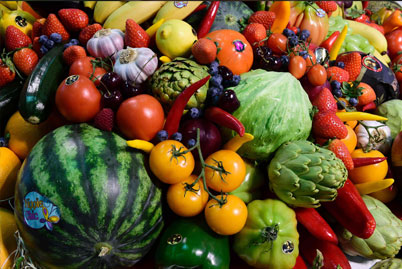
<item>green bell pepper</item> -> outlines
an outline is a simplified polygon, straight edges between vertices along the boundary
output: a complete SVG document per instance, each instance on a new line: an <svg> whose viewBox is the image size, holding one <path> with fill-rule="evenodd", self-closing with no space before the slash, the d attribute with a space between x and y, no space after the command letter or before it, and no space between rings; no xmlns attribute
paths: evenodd
<svg viewBox="0 0 402 269"><path fill-rule="evenodd" d="M213 232L202 218L180 218L173 221L162 234L156 250L155 261L157 268L167 268L171 269L176 268L185 269L183 268L222 269L228 269L230 264L230 255L229 240L227 236L220 236Z"/></svg>
<svg viewBox="0 0 402 269"><path fill-rule="evenodd" d="M248 160L243 159L246 166L246 175L241 185L236 189L230 193L238 197L246 203L250 202L257 199L261 199L263 196L263 190L266 188L262 188L266 179L265 175L265 171L258 167L255 163Z"/></svg>
<svg viewBox="0 0 402 269"><path fill-rule="evenodd" d="M248 214L247 221L244 228L234 237L234 244L233 249L240 257L250 265L257 268L284 269L290 269L294 267L299 251L299 235L297 231L297 222L295 212L280 200L267 199L265 200L255 200L248 204Z"/></svg>

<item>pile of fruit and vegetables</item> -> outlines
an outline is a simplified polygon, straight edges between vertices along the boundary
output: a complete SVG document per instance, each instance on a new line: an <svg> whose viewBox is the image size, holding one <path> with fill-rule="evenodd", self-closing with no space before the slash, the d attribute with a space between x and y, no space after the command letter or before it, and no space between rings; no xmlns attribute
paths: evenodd
<svg viewBox="0 0 402 269"><path fill-rule="evenodd" d="M59 1L0 1L0 269L79 268L263 268L275 269L402 268L402 7L391 1Z"/></svg>

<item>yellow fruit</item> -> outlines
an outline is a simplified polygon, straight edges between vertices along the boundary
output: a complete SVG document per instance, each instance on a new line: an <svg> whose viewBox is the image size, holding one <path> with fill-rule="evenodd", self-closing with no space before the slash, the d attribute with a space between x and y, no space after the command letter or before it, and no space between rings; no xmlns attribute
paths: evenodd
<svg viewBox="0 0 402 269"><path fill-rule="evenodd" d="M42 137L50 130L46 121L38 125L34 125L24 120L19 112L17 110L11 117L7 123L5 130L5 134L9 133L9 147L21 160L25 159L33 147L39 140Z"/></svg>
<svg viewBox="0 0 402 269"><path fill-rule="evenodd" d="M31 36L32 26L33 24L36 20L37 19L27 12L20 10L8 11L3 8L1 9L0 10L0 35L4 36L7 27L11 25L12 25L16 27L26 34L26 35Z"/></svg>
<svg viewBox="0 0 402 269"><path fill-rule="evenodd" d="M386 160L385 161L375 164L368 165L355 168L349 171L349 178L354 184L358 184L362 183L375 181L379 180L383 180L387 174L388 168L388 164ZM381 152L376 150L372 150L368 152L365 152L361 149L355 149L351 154L352 158L380 157L385 157Z"/></svg>
<svg viewBox="0 0 402 269"><path fill-rule="evenodd" d="M343 139L341 139L345 144L347 146L349 153L351 153L355 150L357 143L357 136L353 129L353 128L348 125L345 125L348 131L348 135Z"/></svg>
<svg viewBox="0 0 402 269"><path fill-rule="evenodd" d="M161 52L172 60L177 57L184 56L188 56L191 52L191 48L193 44L197 41L197 36L196 32L191 25L181 20L172 19L165 22L161 25L157 31L156 36L156 44L158 48Z"/></svg>
<svg viewBox="0 0 402 269"><path fill-rule="evenodd" d="M21 166L21 162L16 154L7 147L0 147L0 201L11 197L14 195L15 183L17 179L18 173Z"/></svg>
<svg viewBox="0 0 402 269"><path fill-rule="evenodd" d="M394 184L393 186L390 187L370 194L369 195L379 200L384 203L388 203L395 199L397 195L398 191Z"/></svg>
<svg viewBox="0 0 402 269"><path fill-rule="evenodd" d="M4 208L0 208L0 269L11 269L14 262L12 253L16 250L17 246L16 240L13 234L16 232L17 228L13 212ZM10 258L7 260L8 256Z"/></svg>

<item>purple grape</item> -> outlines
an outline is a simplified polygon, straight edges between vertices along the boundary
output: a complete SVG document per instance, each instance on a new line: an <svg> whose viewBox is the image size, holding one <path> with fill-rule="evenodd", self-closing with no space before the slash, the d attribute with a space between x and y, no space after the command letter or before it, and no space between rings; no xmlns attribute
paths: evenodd
<svg viewBox="0 0 402 269"><path fill-rule="evenodd" d="M130 84L129 82L125 81L121 87L120 90L123 95L123 96L125 99L139 95L145 93L145 90L141 87L140 86L136 87Z"/></svg>
<svg viewBox="0 0 402 269"><path fill-rule="evenodd" d="M113 72L108 72L102 76L101 81L107 88L110 91L119 90L121 86L123 81L117 73Z"/></svg>
<svg viewBox="0 0 402 269"><path fill-rule="evenodd" d="M230 113L231 113L237 109L239 108L240 104L235 92L232 90L225 90L223 94L220 97L218 102L218 106L224 110Z"/></svg>
<svg viewBox="0 0 402 269"><path fill-rule="evenodd" d="M106 108L110 108L115 111L118 109L123 100L123 97L121 92L117 90L115 91L110 92L106 91L103 95L102 98L103 106Z"/></svg>

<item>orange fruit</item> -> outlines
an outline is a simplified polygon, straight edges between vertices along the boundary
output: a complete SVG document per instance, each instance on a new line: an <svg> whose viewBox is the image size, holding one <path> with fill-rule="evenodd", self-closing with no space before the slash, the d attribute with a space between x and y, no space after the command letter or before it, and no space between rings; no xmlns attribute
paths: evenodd
<svg viewBox="0 0 402 269"><path fill-rule="evenodd" d="M11 255L17 247L17 244L14 235L17 229L17 227L13 212L9 210L4 208L0 208L0 268L11 269L14 262L14 258L13 260L14 255Z"/></svg>
<svg viewBox="0 0 402 269"><path fill-rule="evenodd" d="M349 172L349 177L352 182L356 184L372 181L375 181L384 179L387 173L388 169L388 165L387 160L379 163L355 168ZM351 154L352 158L378 157L385 157L381 152L376 150L372 150L366 153L361 149L355 149Z"/></svg>
<svg viewBox="0 0 402 269"><path fill-rule="evenodd" d="M348 125L345 125L348 132L347 136L343 139L340 140L343 141L347 147L350 153L351 153L355 150L357 143L357 136L353 129Z"/></svg>
<svg viewBox="0 0 402 269"><path fill-rule="evenodd" d="M15 183L17 179L18 173L21 166L21 162L16 154L7 147L0 147L0 200L4 200L13 196L14 195Z"/></svg>
<svg viewBox="0 0 402 269"><path fill-rule="evenodd" d="M384 203L386 203L390 202L396 198L398 191L394 184L393 186L390 187L370 194L369 195L379 200Z"/></svg>

